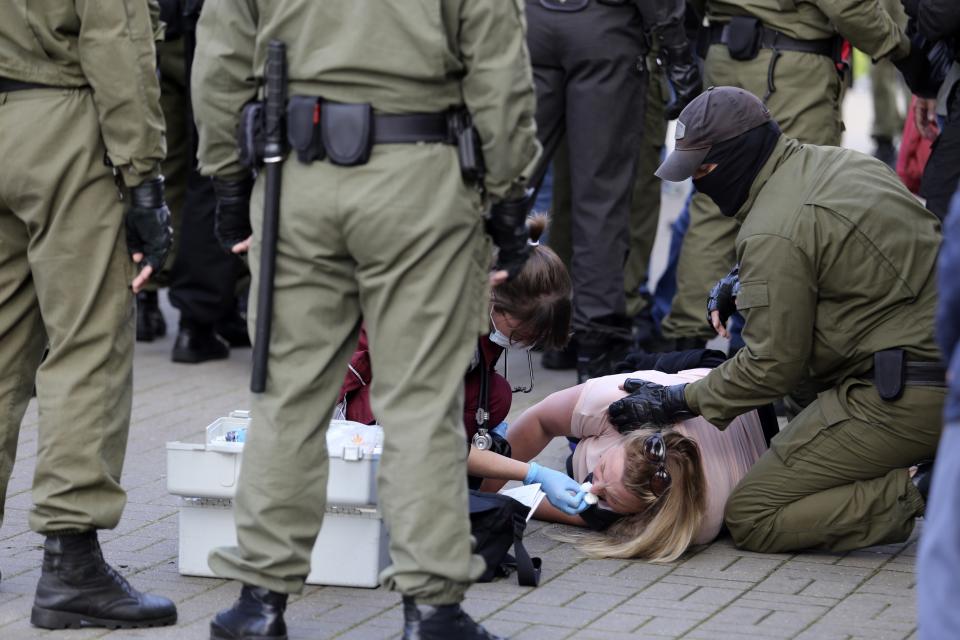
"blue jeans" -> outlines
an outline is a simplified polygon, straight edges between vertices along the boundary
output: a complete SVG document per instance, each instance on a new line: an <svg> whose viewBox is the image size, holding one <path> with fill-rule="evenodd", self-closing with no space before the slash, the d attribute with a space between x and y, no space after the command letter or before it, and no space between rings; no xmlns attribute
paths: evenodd
<svg viewBox="0 0 960 640"><path fill-rule="evenodd" d="M956 637L960 629L960 608L957 604L960 593L960 497L960 423L952 423L945 427L939 444L929 500L926 507L918 557L918 583L917 588L919 640L948 640Z"/></svg>

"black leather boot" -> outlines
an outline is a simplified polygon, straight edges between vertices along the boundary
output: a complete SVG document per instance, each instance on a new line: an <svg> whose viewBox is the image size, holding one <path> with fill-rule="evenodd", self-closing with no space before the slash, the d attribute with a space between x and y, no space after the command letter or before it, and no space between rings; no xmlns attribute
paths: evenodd
<svg viewBox="0 0 960 640"><path fill-rule="evenodd" d="M236 312L234 312L216 323L214 329L217 335L227 342L230 347L241 348L247 348L251 346L246 319Z"/></svg>
<svg viewBox="0 0 960 640"><path fill-rule="evenodd" d="M934 460L925 460L918 463L916 471L911 480L926 504L928 500L934 468Z"/></svg>
<svg viewBox="0 0 960 640"><path fill-rule="evenodd" d="M173 602L166 598L142 593L135 589L103 559L96 532L92 531L78 534L48 536L45 541L42 571L37 587L31 618L32 625L48 629L58 629L86 626L116 628L132 628L171 625L177 621L177 611Z"/></svg>
<svg viewBox="0 0 960 640"><path fill-rule="evenodd" d="M239 598L231 608L218 613L211 623L210 640L288 640L286 626L283 618L288 596L282 593L274 592L264 588L244 585Z"/></svg>
<svg viewBox="0 0 960 640"><path fill-rule="evenodd" d="M576 356L576 343L572 338L563 349L549 349L544 351L541 362L541 366L546 369L555 370L562 370L575 369L577 361Z"/></svg>
<svg viewBox="0 0 960 640"><path fill-rule="evenodd" d="M166 325L165 320L159 308L157 291L141 291L136 294L137 306L136 340L140 342L149 342L166 335Z"/></svg>
<svg viewBox="0 0 960 640"><path fill-rule="evenodd" d="M577 372L578 384L583 383L592 378L604 376L616 373L616 365L623 360L629 352L631 347L630 337L621 337L605 333L596 332L587 332L577 336Z"/></svg>
<svg viewBox="0 0 960 640"><path fill-rule="evenodd" d="M468 615L459 604L433 606L429 605L417 605L412 598L403 597L404 615L403 640L506 640L490 633Z"/></svg>
<svg viewBox="0 0 960 640"><path fill-rule="evenodd" d="M182 322L172 352L172 361L180 363L199 363L212 360L226 359L229 355L229 347L215 332L212 326L205 325L186 324Z"/></svg>

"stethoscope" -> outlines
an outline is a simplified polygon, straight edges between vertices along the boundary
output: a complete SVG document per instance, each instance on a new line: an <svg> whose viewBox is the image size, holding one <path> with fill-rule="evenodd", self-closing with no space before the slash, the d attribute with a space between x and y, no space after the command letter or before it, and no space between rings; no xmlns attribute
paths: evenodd
<svg viewBox="0 0 960 640"><path fill-rule="evenodd" d="M481 366L479 400L478 407L475 417L478 428L472 439L472 443L478 450L489 450L493 444L493 439L489 432L489 421L490 417L489 408L489 374L482 348L478 347L479 366ZM533 388L533 368L531 352L526 351L529 375L529 383L527 387L522 386L512 387L512 393L530 393ZM507 358L505 354L503 376L507 379Z"/></svg>

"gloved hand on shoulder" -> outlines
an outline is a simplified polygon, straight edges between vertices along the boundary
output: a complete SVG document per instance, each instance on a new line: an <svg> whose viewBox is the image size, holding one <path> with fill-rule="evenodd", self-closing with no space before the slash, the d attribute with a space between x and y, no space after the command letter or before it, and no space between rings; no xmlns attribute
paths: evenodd
<svg viewBox="0 0 960 640"><path fill-rule="evenodd" d="M684 392L685 384L666 386L639 379L628 378L622 387L631 394L612 403L608 406L608 415L611 422L622 434L647 425L663 427L694 416L685 399Z"/></svg>
<svg viewBox="0 0 960 640"><path fill-rule="evenodd" d="M584 500L585 492L581 488L580 484L562 472L541 466L535 462L530 462L528 473L523 481L524 485L539 483L549 502L556 508L569 515L576 515L585 510L590 505Z"/></svg>

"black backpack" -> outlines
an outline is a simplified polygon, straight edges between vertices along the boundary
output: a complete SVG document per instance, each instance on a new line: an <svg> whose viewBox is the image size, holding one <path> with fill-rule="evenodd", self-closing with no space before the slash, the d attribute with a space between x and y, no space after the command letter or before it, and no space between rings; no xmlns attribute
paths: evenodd
<svg viewBox="0 0 960 640"><path fill-rule="evenodd" d="M529 508L511 497L499 494L471 490L469 498L471 525L471 532L476 541L475 552L483 557L487 565L487 569L478 581L489 582L495 578L509 576L513 571L517 572L518 583L523 586L537 586L540 578L542 561L539 557L531 558L523 545L522 538ZM512 544L514 555L508 553Z"/></svg>

